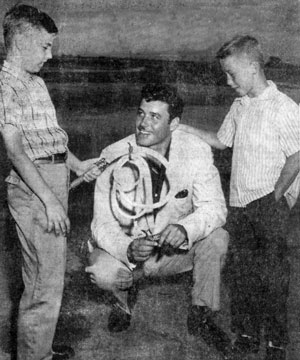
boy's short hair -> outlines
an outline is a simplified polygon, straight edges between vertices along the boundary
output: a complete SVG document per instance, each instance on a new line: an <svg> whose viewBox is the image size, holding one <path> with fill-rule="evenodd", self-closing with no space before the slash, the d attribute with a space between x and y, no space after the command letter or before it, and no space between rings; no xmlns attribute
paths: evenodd
<svg viewBox="0 0 300 360"><path fill-rule="evenodd" d="M28 5L22 4L17 4L8 11L5 15L3 25L3 32L6 50L11 47L13 37L18 33L23 33L30 28L42 29L46 30L49 34L55 34L59 32L53 20L50 16L45 13L40 11L36 8Z"/></svg>
<svg viewBox="0 0 300 360"><path fill-rule="evenodd" d="M170 120L175 119L173 118L177 117L181 118L183 111L184 103L177 93L176 88L166 84L147 84L142 88L141 95L141 102L143 99L147 102L152 101L160 101L164 102L168 104L168 111L170 116Z"/></svg>
<svg viewBox="0 0 300 360"><path fill-rule="evenodd" d="M224 44L218 51L216 57L217 59L222 60L230 56L235 55L240 55L244 54L248 56L253 60L259 63L262 69L264 66L264 58L262 50L260 45L257 39L251 36L247 35L242 36L238 35L233 38L229 41Z"/></svg>

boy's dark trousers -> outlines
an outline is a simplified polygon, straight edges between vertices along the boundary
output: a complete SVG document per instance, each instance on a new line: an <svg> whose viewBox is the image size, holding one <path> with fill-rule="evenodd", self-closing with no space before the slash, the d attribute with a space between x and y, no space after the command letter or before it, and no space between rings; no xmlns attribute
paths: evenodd
<svg viewBox="0 0 300 360"><path fill-rule="evenodd" d="M273 192L249 204L244 208L231 207L227 228L231 237L228 257L226 278L230 289L231 295L232 330L238 334L243 334L259 338L260 331L263 326L266 340L277 344L284 345L288 343L287 326L287 301L289 281L289 262L287 256L287 231L286 227L289 214L289 208L284 196L276 203Z"/></svg>

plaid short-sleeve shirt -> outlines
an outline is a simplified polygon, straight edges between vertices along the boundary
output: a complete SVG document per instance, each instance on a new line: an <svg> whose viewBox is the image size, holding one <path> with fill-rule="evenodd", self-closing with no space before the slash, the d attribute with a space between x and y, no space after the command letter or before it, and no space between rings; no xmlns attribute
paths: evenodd
<svg viewBox="0 0 300 360"><path fill-rule="evenodd" d="M7 124L13 125L20 131L25 152L29 157L32 160L58 153L63 153L67 151L68 138L66 132L58 125L55 110L44 81L38 76L29 74L15 67L5 60L0 75L0 130Z"/></svg>
<svg viewBox="0 0 300 360"><path fill-rule="evenodd" d="M298 105L286 95L279 91L273 81L268 81L269 85L260 96L252 98L246 96L236 99L217 134L219 140L225 145L233 148L232 168L230 186L230 206L243 207L251 202L264 196L273 191L287 158L300 150L300 118Z"/></svg>

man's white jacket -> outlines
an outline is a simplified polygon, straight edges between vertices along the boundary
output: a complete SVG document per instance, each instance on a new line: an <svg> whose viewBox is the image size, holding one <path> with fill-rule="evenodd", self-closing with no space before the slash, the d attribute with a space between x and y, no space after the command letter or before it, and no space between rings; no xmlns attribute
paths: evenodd
<svg viewBox="0 0 300 360"><path fill-rule="evenodd" d="M129 220L113 209L112 204L112 197L113 177L116 161L111 164L98 178L96 182L94 200L94 214L91 228L94 241L101 248L130 267L127 256L127 249L134 237L142 235L144 231L150 230L152 234L158 234L163 231L168 224L180 224L186 229L188 237L188 248L192 247L193 243L207 237L213 230L224 225L226 219L227 211L218 171L214 165L211 149L207 144L197 137L176 129L172 134L169 155L169 161L166 174L170 186L171 196L168 202L158 210L155 219L152 211L136 220ZM140 147L136 145L135 135L131 135L109 146L102 151L101 156L110 161L128 152L128 142L132 145L135 152ZM165 181L161 194L161 198L165 196L168 187ZM136 194L131 198L137 200L140 195ZM126 170L123 176L126 180Z"/></svg>

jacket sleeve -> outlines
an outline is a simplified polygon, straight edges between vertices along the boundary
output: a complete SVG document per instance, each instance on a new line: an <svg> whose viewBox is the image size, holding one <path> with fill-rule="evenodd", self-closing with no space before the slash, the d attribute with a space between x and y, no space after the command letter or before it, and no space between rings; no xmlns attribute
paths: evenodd
<svg viewBox="0 0 300 360"><path fill-rule="evenodd" d="M178 222L181 225L186 229L188 236L188 242L189 248L192 247L193 243L207 237L211 232L225 224L227 214L227 210L218 171L213 163L213 158L211 150L209 146L206 146L203 150L203 147L194 158L190 164L195 169L193 177L192 192L192 198L193 212L192 212Z"/></svg>

